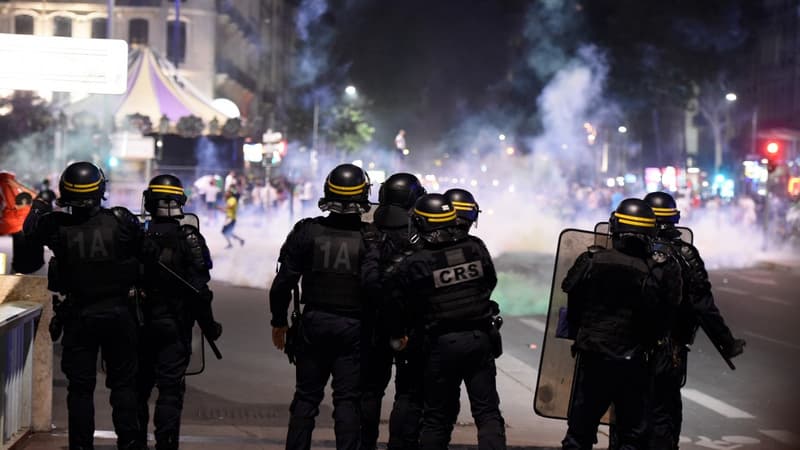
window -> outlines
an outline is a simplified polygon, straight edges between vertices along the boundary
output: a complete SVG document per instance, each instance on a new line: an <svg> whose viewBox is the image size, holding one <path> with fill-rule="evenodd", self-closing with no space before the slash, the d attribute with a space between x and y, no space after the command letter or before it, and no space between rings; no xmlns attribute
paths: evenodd
<svg viewBox="0 0 800 450"><path fill-rule="evenodd" d="M182 21L178 23L177 38L176 42L176 32L175 27L176 21L167 21L167 57L169 61L181 63L185 61L186 47L186 23Z"/></svg>
<svg viewBox="0 0 800 450"><path fill-rule="evenodd" d="M16 34L25 34L32 35L34 32L34 18L29 15L19 15L15 17L14 28Z"/></svg>
<svg viewBox="0 0 800 450"><path fill-rule="evenodd" d="M53 35L63 37L72 37L72 19L68 17L60 16L56 16L54 19L54 30Z"/></svg>
<svg viewBox="0 0 800 450"><path fill-rule="evenodd" d="M91 20L91 38L107 38L107 18L96 18Z"/></svg>
<svg viewBox="0 0 800 450"><path fill-rule="evenodd" d="M129 44L139 44L146 45L148 42L148 34L149 24L146 19L131 19L129 22Z"/></svg>

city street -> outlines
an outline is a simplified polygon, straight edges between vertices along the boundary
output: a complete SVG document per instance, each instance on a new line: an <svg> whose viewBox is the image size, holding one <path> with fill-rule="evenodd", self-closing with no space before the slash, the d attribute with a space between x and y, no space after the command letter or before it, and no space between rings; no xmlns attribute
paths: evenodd
<svg viewBox="0 0 800 450"><path fill-rule="evenodd" d="M689 380L683 392L685 417L681 449L739 449L780 450L800 448L800 428L796 420L800 398L796 385L800 346L800 300L794 291L800 272L784 264L762 264L755 268L713 271L711 276L718 305L736 335L747 340L746 352L734 361L738 370L730 371L704 336L698 336L689 358ZM294 381L293 368L271 344L266 290L215 284L215 310L225 329L219 344L225 358L217 362L208 351L206 371L201 375L189 377L182 433L186 449L230 448L235 449L282 448ZM505 353L497 362L501 405L506 419L509 445L516 448L557 448L566 428L566 422L536 417L531 409L544 325L543 316L507 317L503 330ZM50 449L66 443L65 379L56 369L54 401L54 430L52 436L38 435L21 448L27 450ZM314 448L334 448L330 399L328 395L318 417ZM453 442L474 448L476 437L466 400L462 398L462 412L453 436ZM96 398L98 438L113 438L106 389L99 386ZM387 433L386 420L390 406L388 400L384 405L381 439L384 443ZM605 429L601 429L599 447L606 447ZM108 446L114 443L110 440L97 440Z"/></svg>

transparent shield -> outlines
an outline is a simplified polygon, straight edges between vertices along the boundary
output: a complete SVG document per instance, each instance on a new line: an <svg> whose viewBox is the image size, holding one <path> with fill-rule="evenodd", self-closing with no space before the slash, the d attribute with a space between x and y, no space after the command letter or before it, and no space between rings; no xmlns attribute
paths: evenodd
<svg viewBox="0 0 800 450"><path fill-rule="evenodd" d="M594 228L594 232L598 234L598 241L597 245L607 247L611 245L609 231L609 226L608 222L598 222ZM681 233L681 239L686 242L692 244L693 242L693 232L690 228L680 226L676 227Z"/></svg>
<svg viewBox="0 0 800 450"><path fill-rule="evenodd" d="M570 402L576 362L571 353L571 347L574 341L570 339L559 337L559 318L565 316L567 304L567 295L561 289L561 283L579 255L586 251L592 245L603 245L606 236L589 231L573 229L565 229L560 234L557 249L547 321L542 347L539 371L534 400L534 412L540 416L566 420ZM608 424L608 413L602 420Z"/></svg>

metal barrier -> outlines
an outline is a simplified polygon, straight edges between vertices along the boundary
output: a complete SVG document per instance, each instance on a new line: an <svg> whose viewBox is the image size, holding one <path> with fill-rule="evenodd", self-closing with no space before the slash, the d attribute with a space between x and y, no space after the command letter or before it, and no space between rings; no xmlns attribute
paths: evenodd
<svg viewBox="0 0 800 450"><path fill-rule="evenodd" d="M0 448L5 448L10 441L29 431L32 425L33 349L36 323L42 313L42 306L38 303L23 301L0 304L0 355Z"/></svg>

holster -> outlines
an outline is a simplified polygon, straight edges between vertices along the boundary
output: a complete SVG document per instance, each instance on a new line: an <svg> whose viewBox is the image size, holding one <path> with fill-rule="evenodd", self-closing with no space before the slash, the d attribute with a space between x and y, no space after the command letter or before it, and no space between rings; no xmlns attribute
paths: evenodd
<svg viewBox="0 0 800 450"><path fill-rule="evenodd" d="M302 338L302 322L298 311L293 311L291 315L291 324L287 332L284 352L286 354L290 364L294 364L296 360L296 356L299 350L300 345L299 345Z"/></svg>
<svg viewBox="0 0 800 450"><path fill-rule="evenodd" d="M488 328L488 333L490 341L492 353L495 359L500 357L503 353L502 337L499 328L493 324L492 326Z"/></svg>

